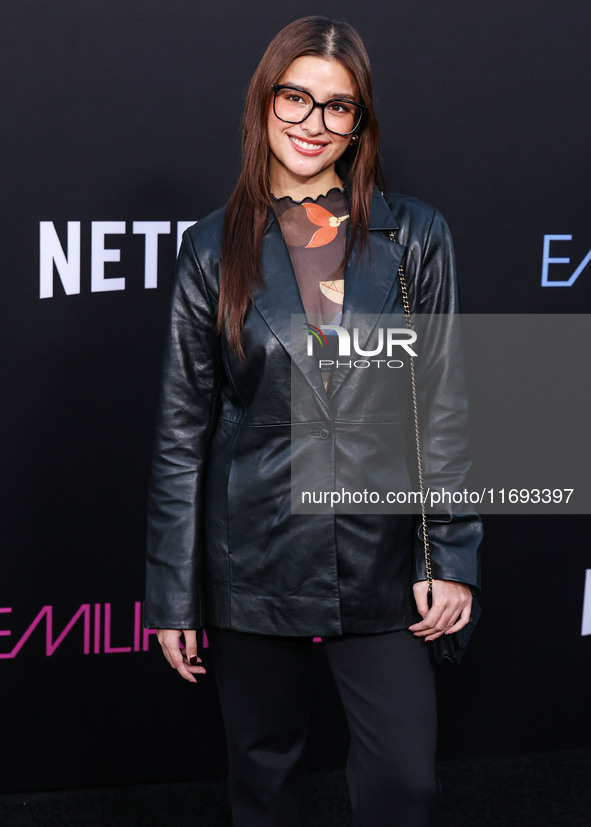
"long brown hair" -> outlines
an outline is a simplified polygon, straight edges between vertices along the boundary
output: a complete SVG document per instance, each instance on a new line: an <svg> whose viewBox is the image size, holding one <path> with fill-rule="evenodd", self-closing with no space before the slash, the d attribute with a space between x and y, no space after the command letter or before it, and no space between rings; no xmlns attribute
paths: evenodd
<svg viewBox="0 0 591 827"><path fill-rule="evenodd" d="M296 58L308 55L339 61L351 74L357 84L363 104L368 108L361 125L357 141L348 147L336 164L340 176L347 179L351 195L351 234L345 257L346 264L358 235L362 246L367 242L370 206L374 182L384 188L378 153L379 131L374 112L371 70L368 56L360 36L349 23L309 15L285 26L271 41L250 82L242 122L242 171L225 210L221 254L221 285L218 318L218 331L226 324L229 343L241 359L244 355L241 338L242 325L254 285L264 283L261 265L263 235L271 199L268 168L270 153L266 125L273 92L272 87Z"/></svg>

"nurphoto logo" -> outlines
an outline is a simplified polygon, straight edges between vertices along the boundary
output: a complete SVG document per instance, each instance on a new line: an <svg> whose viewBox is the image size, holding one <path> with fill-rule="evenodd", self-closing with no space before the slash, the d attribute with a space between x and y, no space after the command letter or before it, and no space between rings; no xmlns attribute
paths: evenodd
<svg viewBox="0 0 591 827"><path fill-rule="evenodd" d="M305 322L303 326L307 333L307 356L314 356L314 341L321 348L328 347L329 343L325 331L330 331L329 335L337 337L337 351L339 357L350 357L353 349L355 355L364 358L346 361L327 359L319 359L319 367L322 371L332 367L345 367L368 368L372 363L379 367L383 364L390 368L400 368L404 366L404 362L399 359L393 359L394 348L401 348L412 357L419 355L411 348L418 338L415 331L405 328L378 328L378 334L376 346L371 349L363 349L360 344L360 332L358 327L352 328L352 334L344 327L334 324L315 326ZM382 358L366 358L382 356Z"/></svg>

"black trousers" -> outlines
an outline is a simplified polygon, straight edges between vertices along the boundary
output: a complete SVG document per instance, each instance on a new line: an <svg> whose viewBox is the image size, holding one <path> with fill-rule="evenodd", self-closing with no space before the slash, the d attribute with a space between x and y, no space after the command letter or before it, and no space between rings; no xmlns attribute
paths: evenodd
<svg viewBox="0 0 591 827"><path fill-rule="evenodd" d="M436 706L434 674L424 642L405 630L390 633L322 639L324 648L344 706L352 738L346 767L355 827L430 827L436 823L437 780L435 770L436 729ZM229 766L228 788L234 827L297 827L300 823L298 796L298 771L305 746L308 723L310 655L313 639L255 635L209 627L207 631L225 727Z"/></svg>

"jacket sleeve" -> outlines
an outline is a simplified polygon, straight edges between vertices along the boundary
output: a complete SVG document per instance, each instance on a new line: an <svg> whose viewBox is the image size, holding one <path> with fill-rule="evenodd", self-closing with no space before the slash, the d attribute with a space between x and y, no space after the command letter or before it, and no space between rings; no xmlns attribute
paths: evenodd
<svg viewBox="0 0 591 827"><path fill-rule="evenodd" d="M459 312L454 253L450 231L442 215L435 209L423 249L419 269L415 276L413 305L420 349L416 363L418 413L425 491L463 492L465 476L470 466L467 392L459 326ZM469 505L445 505L431 510L427 501L427 523L433 578L462 582L480 589L480 569L479 548L482 536L482 521ZM413 582L426 579L422 524L419 519L415 540Z"/></svg>
<svg viewBox="0 0 591 827"><path fill-rule="evenodd" d="M215 330L217 307L207 290L203 273L187 230L179 252L167 339L164 353L159 403L148 496L147 561L144 624L149 628L193 629L203 626L201 587L201 522L204 474L208 447L216 415L216 403L222 375L219 337Z"/></svg>

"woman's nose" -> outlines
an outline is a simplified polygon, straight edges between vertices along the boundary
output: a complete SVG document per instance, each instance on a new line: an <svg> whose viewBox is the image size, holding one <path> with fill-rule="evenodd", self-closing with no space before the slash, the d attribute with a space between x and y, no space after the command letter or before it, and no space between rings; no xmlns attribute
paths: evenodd
<svg viewBox="0 0 591 827"><path fill-rule="evenodd" d="M325 131L325 127L323 119L323 113L320 107L314 107L313 109L305 120L302 125L309 133L316 134Z"/></svg>

